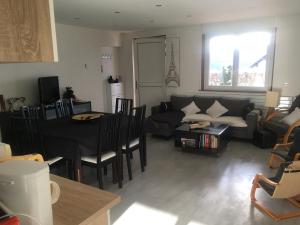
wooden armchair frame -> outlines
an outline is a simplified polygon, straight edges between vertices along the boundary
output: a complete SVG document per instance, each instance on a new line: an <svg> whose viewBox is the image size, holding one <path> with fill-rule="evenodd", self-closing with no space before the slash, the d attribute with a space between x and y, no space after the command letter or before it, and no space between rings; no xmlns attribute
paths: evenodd
<svg viewBox="0 0 300 225"><path fill-rule="evenodd" d="M271 156L268 162L268 167L272 169L274 168L273 165L273 161L278 161L276 162L280 163L284 162L284 159L283 159L279 156L271 153ZM290 143L282 144L276 144L273 149L274 150L276 150L280 148L285 150L288 151L290 150L288 149L292 146L293 142L288 142ZM300 160L300 153L296 153L293 159L293 161L295 161Z"/></svg>
<svg viewBox="0 0 300 225"><path fill-rule="evenodd" d="M293 131L296 127L300 126L300 120L298 120L291 125L289 127L287 131L281 138L282 138L282 142L283 144L287 144L289 140L289 138ZM285 109L284 110L276 111L275 111L269 115L267 116L266 121L269 121L273 118L279 114L284 111L288 111Z"/></svg>
<svg viewBox="0 0 300 225"><path fill-rule="evenodd" d="M271 217L273 220L278 221L296 217L300 217L300 210L283 214L277 214L275 213L271 210L264 206L259 202L257 200L255 195L256 193L256 189L261 187L259 183L260 180L262 180L268 184L274 187L275 187L280 184L275 182L274 182L269 179L262 174L261 173L257 174L256 174L255 178L254 178L250 196L252 204L261 211ZM295 207L300 208L300 201L299 196L295 196L295 197L286 199L290 202L290 203L294 205Z"/></svg>

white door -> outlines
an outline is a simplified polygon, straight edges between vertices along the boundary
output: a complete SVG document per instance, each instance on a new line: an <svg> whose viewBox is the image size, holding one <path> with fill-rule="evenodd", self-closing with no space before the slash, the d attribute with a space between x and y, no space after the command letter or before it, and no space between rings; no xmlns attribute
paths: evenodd
<svg viewBox="0 0 300 225"><path fill-rule="evenodd" d="M151 108L152 106L160 104L161 101L165 100L166 95L166 91L164 79L165 69L165 37L161 37L157 38L141 38L135 40L135 63L136 95L136 102L139 106L145 104L147 108L146 115L148 117L151 113Z"/></svg>

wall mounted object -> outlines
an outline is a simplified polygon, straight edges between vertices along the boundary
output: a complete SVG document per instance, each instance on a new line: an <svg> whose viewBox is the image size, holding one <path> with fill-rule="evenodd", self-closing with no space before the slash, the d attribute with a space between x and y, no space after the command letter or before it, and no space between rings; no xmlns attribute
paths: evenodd
<svg viewBox="0 0 300 225"><path fill-rule="evenodd" d="M175 87L180 86L180 42L179 38L176 37L172 38L167 38L166 41L166 67L167 65L166 72L166 76L165 81L167 86L171 87Z"/></svg>

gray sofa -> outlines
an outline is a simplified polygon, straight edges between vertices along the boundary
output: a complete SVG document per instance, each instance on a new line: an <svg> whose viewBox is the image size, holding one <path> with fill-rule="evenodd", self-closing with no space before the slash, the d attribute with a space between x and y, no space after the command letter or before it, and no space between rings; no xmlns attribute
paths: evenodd
<svg viewBox="0 0 300 225"><path fill-rule="evenodd" d="M152 134L168 138L172 136L176 128L182 123L182 119L185 118L185 114L180 110L189 104L194 101L197 106L201 109L201 113L205 113L208 108L213 104L215 100L218 100L222 105L228 109L228 112L223 115L226 117L237 117L245 123L245 127L232 127L232 132L231 130L232 137L246 139L252 139L254 131L257 127L258 115L257 113L253 111L255 105L247 99L239 99L219 97L186 96L171 96L170 102L165 102L151 108L152 112L151 116L147 119L147 131Z"/></svg>

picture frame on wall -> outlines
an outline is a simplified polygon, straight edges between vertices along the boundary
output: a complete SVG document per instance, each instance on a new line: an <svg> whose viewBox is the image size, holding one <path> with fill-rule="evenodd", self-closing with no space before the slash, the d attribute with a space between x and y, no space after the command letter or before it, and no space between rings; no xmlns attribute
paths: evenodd
<svg viewBox="0 0 300 225"><path fill-rule="evenodd" d="M165 82L168 88L169 87L179 87L180 85L180 41L179 37L170 37L166 38L166 71Z"/></svg>

